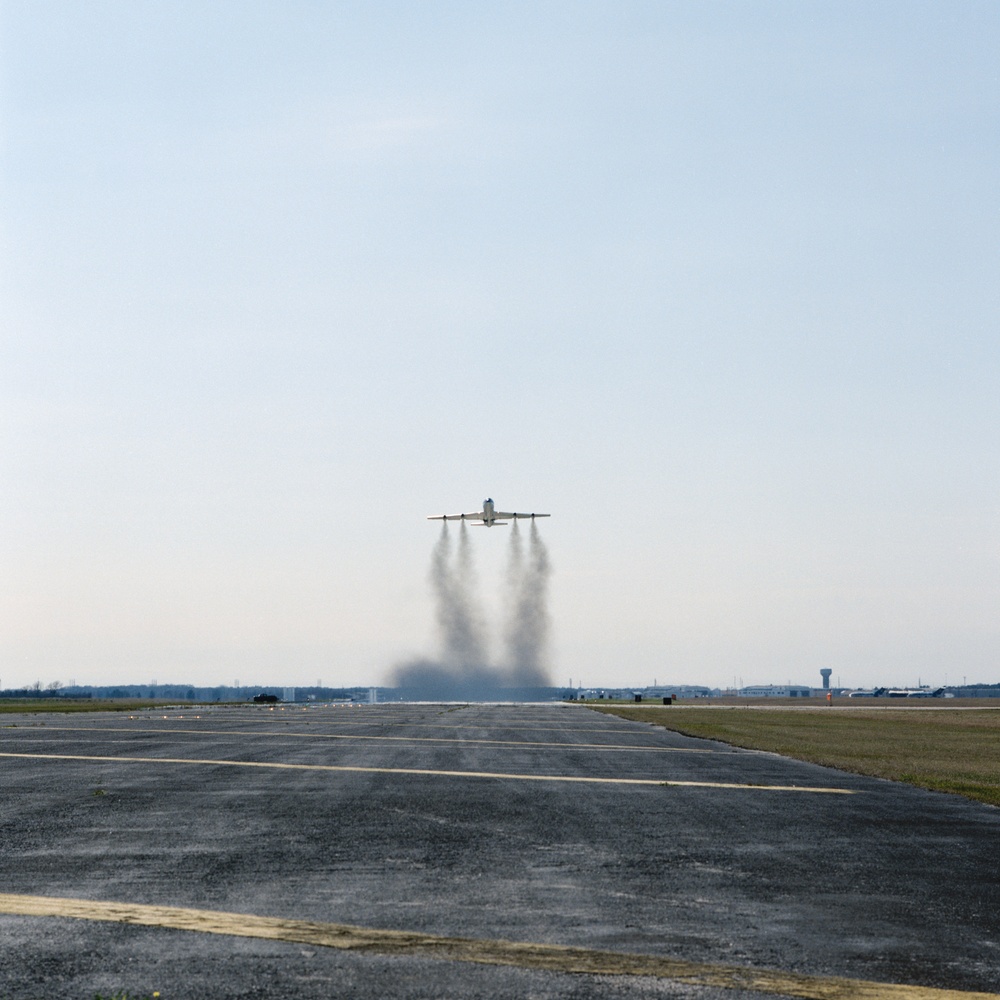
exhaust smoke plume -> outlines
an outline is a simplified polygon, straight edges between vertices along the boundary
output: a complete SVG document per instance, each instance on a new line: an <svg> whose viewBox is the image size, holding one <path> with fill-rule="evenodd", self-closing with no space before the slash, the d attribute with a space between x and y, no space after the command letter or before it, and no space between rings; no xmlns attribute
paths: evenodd
<svg viewBox="0 0 1000 1000"><path fill-rule="evenodd" d="M537 686L548 683L543 662L548 632L547 589L550 570L547 550L542 542L535 521L531 522L529 549L525 559L517 520L513 520L507 579L508 593L508 616L505 640L509 669L515 685Z"/></svg>
<svg viewBox="0 0 1000 1000"><path fill-rule="evenodd" d="M443 662L453 669L484 664L485 660L485 632L483 620L474 600L475 578L467 527L463 521L460 528L457 556L452 556L450 535L444 530L432 554L431 580L437 600L437 617L443 641Z"/></svg>
<svg viewBox="0 0 1000 1000"><path fill-rule="evenodd" d="M505 656L503 665L491 664L487 649L486 617L477 593L470 538L465 522L461 522L457 547L454 551L446 520L432 554L430 580L434 594L441 642L440 658L415 660L395 668L393 682L405 697L412 700L523 700L537 697L551 684L545 666L548 631L547 591L550 568L547 552L533 520L526 550L515 518L512 527L507 567L504 640Z"/></svg>

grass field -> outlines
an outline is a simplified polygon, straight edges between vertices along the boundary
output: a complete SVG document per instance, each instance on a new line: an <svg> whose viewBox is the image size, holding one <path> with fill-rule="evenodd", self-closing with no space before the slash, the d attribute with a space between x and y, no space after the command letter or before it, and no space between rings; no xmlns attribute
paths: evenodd
<svg viewBox="0 0 1000 1000"><path fill-rule="evenodd" d="M740 747L763 750L856 773L905 782L929 789L957 794L1000 807L1000 709L896 708L891 709L787 708L624 707L591 705L595 710L664 727L691 736L710 738Z"/></svg>
<svg viewBox="0 0 1000 1000"><path fill-rule="evenodd" d="M66 698L55 698L49 699L30 698L26 699L0 699L0 714L64 713L106 711L130 711L176 705L178 701L139 699L86 699L74 700ZM193 708L197 703L191 703Z"/></svg>

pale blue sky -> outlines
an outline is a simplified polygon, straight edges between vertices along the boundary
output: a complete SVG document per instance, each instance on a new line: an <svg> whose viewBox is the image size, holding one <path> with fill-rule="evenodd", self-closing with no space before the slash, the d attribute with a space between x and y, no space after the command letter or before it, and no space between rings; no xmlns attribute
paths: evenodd
<svg viewBox="0 0 1000 1000"><path fill-rule="evenodd" d="M510 2L6 2L2 4L3 243L0 402L3 484L0 687L46 682L380 683L398 660L436 651L428 573L435 512L472 510L488 495L502 508L552 512L543 529L552 556L553 679L589 684L815 682L826 665L843 684L1000 681L1000 70L1000 8L994 2ZM499 591L505 532L481 530L474 538L484 599Z"/></svg>

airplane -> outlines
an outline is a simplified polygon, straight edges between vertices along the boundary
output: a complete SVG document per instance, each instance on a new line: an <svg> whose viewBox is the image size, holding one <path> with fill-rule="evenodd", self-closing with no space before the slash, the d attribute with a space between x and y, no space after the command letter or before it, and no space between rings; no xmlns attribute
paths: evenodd
<svg viewBox="0 0 1000 1000"><path fill-rule="evenodd" d="M944 693L944 688L940 687L932 690L929 686L921 686L917 688L908 688L890 689L887 693L888 697L926 698L937 697L941 697Z"/></svg>
<svg viewBox="0 0 1000 1000"><path fill-rule="evenodd" d="M483 501L483 510L478 512L449 515L437 515L427 516L428 520L454 520L471 521L476 526L482 526L491 527L497 524L505 526L505 520L544 517L549 517L549 514L499 512L494 509L494 501L489 498Z"/></svg>
<svg viewBox="0 0 1000 1000"><path fill-rule="evenodd" d="M927 686L922 686L917 688L897 688L891 689L884 687L857 690L848 693L849 698L873 697L908 698L928 698L951 697L946 695L944 687L933 689Z"/></svg>

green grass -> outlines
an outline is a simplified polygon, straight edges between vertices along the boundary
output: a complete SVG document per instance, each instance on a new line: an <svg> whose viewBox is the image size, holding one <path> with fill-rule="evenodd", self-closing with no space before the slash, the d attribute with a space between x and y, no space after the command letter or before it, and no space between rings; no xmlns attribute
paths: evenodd
<svg viewBox="0 0 1000 1000"><path fill-rule="evenodd" d="M30 698L26 699L0 699L0 714L67 713L103 711L130 711L179 705L177 700L136 699L84 699L76 700L65 698L41 699ZM190 702L190 706L195 707L203 703Z"/></svg>
<svg viewBox="0 0 1000 1000"><path fill-rule="evenodd" d="M830 709L819 706L808 709L673 707L587 707L628 719L658 725L690 736L705 737L741 747L769 751L855 773L899 781L929 789L957 794L1000 807L1000 709Z"/></svg>

